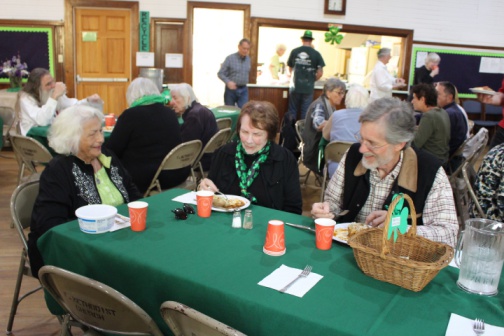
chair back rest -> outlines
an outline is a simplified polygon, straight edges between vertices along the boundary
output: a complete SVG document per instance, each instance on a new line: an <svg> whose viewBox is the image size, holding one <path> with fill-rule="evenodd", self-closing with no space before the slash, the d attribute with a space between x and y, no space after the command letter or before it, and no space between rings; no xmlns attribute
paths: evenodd
<svg viewBox="0 0 504 336"><path fill-rule="evenodd" d="M28 250L27 239L24 229L29 228L30 226L32 213L35 202L39 192L39 181L31 181L20 185L16 188L11 197L10 204L11 217L20 237L26 251Z"/></svg>
<svg viewBox="0 0 504 336"><path fill-rule="evenodd" d="M472 134L472 130L473 132L475 122L474 121L469 119L468 122L468 130L469 134Z"/></svg>
<svg viewBox="0 0 504 336"><path fill-rule="evenodd" d="M486 128L482 127L475 135L470 138L465 142L465 146L461 154L469 161L473 160L478 151L481 155L481 151L484 150L489 138L488 131Z"/></svg>
<svg viewBox="0 0 504 336"><path fill-rule="evenodd" d="M180 303L172 301L166 301L160 306L161 314L175 336L191 335L196 336L236 336L245 335L229 326L210 317L200 312Z"/></svg>
<svg viewBox="0 0 504 336"><path fill-rule="evenodd" d="M232 124L232 119L230 118L218 118L220 119L216 119L217 125L219 130L221 130L227 128L231 128Z"/></svg>
<svg viewBox="0 0 504 336"><path fill-rule="evenodd" d="M489 104L485 104L485 114L488 115L502 115L503 109L503 107Z"/></svg>
<svg viewBox="0 0 504 336"><path fill-rule="evenodd" d="M191 167L194 163L201 151L202 146L202 142L199 140L192 140L181 144L172 149L167 155L161 164L160 170L173 170L183 168L189 166Z"/></svg>
<svg viewBox="0 0 504 336"><path fill-rule="evenodd" d="M54 266L43 266L38 273L42 285L61 306L77 321L91 328L104 332L138 335L163 335L152 319L145 311L132 301L114 289L100 282Z"/></svg>
<svg viewBox="0 0 504 336"><path fill-rule="evenodd" d="M205 146L200 152L198 156L191 167L196 168L199 166L199 163L204 154L209 154L214 153L217 149L226 144L231 135L231 128L226 128L220 130L215 134L210 139Z"/></svg>
<svg viewBox="0 0 504 336"><path fill-rule="evenodd" d="M11 142L14 150L19 157L28 168L33 171L33 165L41 163L48 163L52 158L52 156L48 150L41 144L36 140L32 138L20 135L11 135Z"/></svg>
<svg viewBox="0 0 504 336"><path fill-rule="evenodd" d="M464 100L462 104L463 108L465 109L468 114L480 114L482 110L482 103L476 100Z"/></svg>
<svg viewBox="0 0 504 336"><path fill-rule="evenodd" d="M305 125L305 120L298 120L297 122L296 120L295 127L297 135L299 138L301 142L303 142L303 138L302 135L304 131Z"/></svg>
<svg viewBox="0 0 504 336"><path fill-rule="evenodd" d="M473 166L467 163L462 166L462 173L463 179L467 188L468 193L472 203L478 214L479 218L486 218L486 214L483 211L476 195L474 191L474 186L477 179L477 175L475 170Z"/></svg>
<svg viewBox="0 0 504 336"><path fill-rule="evenodd" d="M350 146L354 143L353 142L343 141L333 141L328 144L325 148L325 158L327 163L330 159L330 161L340 163L341 159Z"/></svg>
<svg viewBox="0 0 504 336"><path fill-rule="evenodd" d="M463 230L466 220L469 219L469 207L470 197L467 185L463 178L462 171L463 167L468 165L468 161L466 161L456 169L449 177L450 185L451 185L454 199L458 222L459 222L459 229Z"/></svg>

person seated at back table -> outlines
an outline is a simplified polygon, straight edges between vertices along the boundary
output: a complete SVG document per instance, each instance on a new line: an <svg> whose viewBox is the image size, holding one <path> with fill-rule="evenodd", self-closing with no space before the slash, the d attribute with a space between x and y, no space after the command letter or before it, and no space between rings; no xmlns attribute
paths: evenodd
<svg viewBox="0 0 504 336"><path fill-rule="evenodd" d="M187 142L193 140L201 140L204 147L212 137L219 131L214 114L207 108L203 106L198 102L191 86L186 83L182 83L170 87L172 98L170 105L174 110L183 120L181 127L182 142ZM212 154L204 154L200 161L205 171L209 170Z"/></svg>
<svg viewBox="0 0 504 336"><path fill-rule="evenodd" d="M220 191L225 194L238 195L249 199L251 203L270 208L300 214L302 210L302 201L297 161L292 153L274 142L277 134L279 121L278 112L271 102L261 101L250 101L243 106L237 122L238 141L229 143L215 151L208 177L200 181L199 190Z"/></svg>
<svg viewBox="0 0 504 336"><path fill-rule="evenodd" d="M31 128L37 126L46 126L51 124L57 113L68 107L78 104L84 104L100 106L104 103L96 93L80 101L74 98L68 98L66 95L66 85L61 82L56 82L48 70L41 68L36 68L31 71L27 81L19 95L20 120L19 127L22 135L26 135Z"/></svg>
<svg viewBox="0 0 504 336"><path fill-rule="evenodd" d="M322 131L323 138L328 142L339 141L355 142L356 140L355 136L360 129L359 117L361 113L368 104L369 100L369 91L359 84L352 84L346 93L345 102L346 109L337 110L333 113L324 127ZM334 162L330 162L328 166L328 172L330 178L333 174L339 163Z"/></svg>
<svg viewBox="0 0 504 336"><path fill-rule="evenodd" d="M126 99L129 107L119 117L109 138L104 145L114 152L119 158L132 177L135 184L141 192L145 193L161 163L168 153L178 145L182 143L182 138L180 128L176 114L169 107L165 106L165 97L161 95L157 86L151 79L139 77L132 81L126 92ZM169 171L162 171L159 176L162 189L167 189L182 183L188 176L191 168L188 167Z"/></svg>
<svg viewBox="0 0 504 336"><path fill-rule="evenodd" d="M314 218L333 218L345 209L349 213L339 218L339 222L361 222L376 227L383 226L387 212L386 207L391 203L393 195L397 193L407 193L413 200L416 211L419 216L417 233L429 239L455 246L458 224L452 190L446 174L439 161L432 155L424 151L409 146L414 137L415 119L411 105L396 98L381 98L370 103L362 113L359 119L361 126L359 143L352 145L342 159L326 190L324 202L313 204L311 212ZM410 207L406 201L405 206Z"/></svg>
<svg viewBox="0 0 504 336"><path fill-rule="evenodd" d="M50 161L41 174L39 192L33 208L28 244L28 252L33 275L37 277L38 271L44 264L41 254L37 247L37 240L46 232L56 226L76 219L75 212L80 207L91 204L106 204L115 206L139 199L141 195L127 172L119 160L113 153L102 146L104 139L102 128L103 114L98 110L89 106L77 105L64 110L60 113L50 128L48 138L49 144L58 154Z"/></svg>
<svg viewBox="0 0 504 336"><path fill-rule="evenodd" d="M319 164L319 143L322 137L322 130L326 124L328 119L333 113L341 102L346 92L346 85L339 79L333 77L328 79L324 85L322 94L315 100L311 104L308 108L306 115L304 130L302 136L304 144L303 149L303 164L312 171L320 175Z"/></svg>
<svg viewBox="0 0 504 336"><path fill-rule="evenodd" d="M412 103L415 110L421 112L422 116L416 132L413 144L417 148L422 149L430 153L436 157L444 164L448 161L449 156L450 126L450 120L447 112L441 108L437 107L437 92L433 85L427 84L419 84L412 87L413 98Z"/></svg>

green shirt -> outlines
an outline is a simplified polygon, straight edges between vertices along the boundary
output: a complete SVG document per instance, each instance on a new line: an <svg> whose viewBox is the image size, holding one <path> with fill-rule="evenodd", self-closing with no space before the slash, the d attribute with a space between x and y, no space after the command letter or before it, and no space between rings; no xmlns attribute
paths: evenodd
<svg viewBox="0 0 504 336"><path fill-rule="evenodd" d="M311 47L306 46L302 46L292 50L287 63L293 70L291 85L294 89L294 92L302 94L309 94L313 93L317 70L326 66L320 53Z"/></svg>
<svg viewBox="0 0 504 336"><path fill-rule="evenodd" d="M105 168L110 168L111 158L101 154L98 158L102 165L102 167L99 171L94 174L96 186L101 199L103 204L111 205L116 206L123 204L124 200L122 195L110 179L105 169Z"/></svg>
<svg viewBox="0 0 504 336"><path fill-rule="evenodd" d="M270 68L270 71L273 79L279 79L279 75L278 74L280 70L280 58L278 54L273 55L270 62L270 66L272 66L272 68Z"/></svg>
<svg viewBox="0 0 504 336"><path fill-rule="evenodd" d="M442 109L437 107L428 111L422 115L414 140L414 145L418 148L422 149L432 154L438 158L444 163L449 159L450 121L448 113Z"/></svg>

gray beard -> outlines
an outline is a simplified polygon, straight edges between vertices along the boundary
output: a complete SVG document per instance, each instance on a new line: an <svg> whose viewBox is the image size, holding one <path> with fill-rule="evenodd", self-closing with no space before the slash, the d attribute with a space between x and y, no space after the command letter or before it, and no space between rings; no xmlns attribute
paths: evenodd
<svg viewBox="0 0 504 336"><path fill-rule="evenodd" d="M40 90L39 89L40 102L41 106L45 105L47 102L47 101L52 94L54 90L55 89L52 89L48 91Z"/></svg>

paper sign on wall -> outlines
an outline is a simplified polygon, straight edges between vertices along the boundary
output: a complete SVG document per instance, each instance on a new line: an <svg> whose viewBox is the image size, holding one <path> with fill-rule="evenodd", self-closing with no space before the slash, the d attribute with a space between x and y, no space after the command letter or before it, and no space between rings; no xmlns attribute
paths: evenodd
<svg viewBox="0 0 504 336"><path fill-rule="evenodd" d="M168 68L182 68L183 66L183 54L170 53L166 53L168 54L165 54L165 67Z"/></svg>
<svg viewBox="0 0 504 336"><path fill-rule="evenodd" d="M145 67L153 67L154 65L154 53L152 52L137 52L136 55L136 66Z"/></svg>

